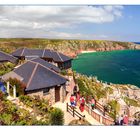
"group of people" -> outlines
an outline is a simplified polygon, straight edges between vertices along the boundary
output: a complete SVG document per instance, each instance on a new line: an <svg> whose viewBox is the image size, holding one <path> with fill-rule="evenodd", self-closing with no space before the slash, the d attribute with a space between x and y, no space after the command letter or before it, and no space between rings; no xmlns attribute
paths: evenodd
<svg viewBox="0 0 140 140"><path fill-rule="evenodd" d="M132 122L132 119L130 122L128 115L122 115L118 117L117 118L115 122L115 125L140 125L140 120L136 119L135 118Z"/></svg>
<svg viewBox="0 0 140 140"><path fill-rule="evenodd" d="M71 107L76 107L78 102L80 101L80 107L79 108L82 113L84 111L85 101L84 97L82 96L80 96L80 92L78 90L76 85L73 90L73 94L71 95L70 100Z"/></svg>
<svg viewBox="0 0 140 140"><path fill-rule="evenodd" d="M78 91L76 95L72 94L74 95L71 95L70 100L71 107L76 107L77 106L77 102L81 101L80 102L80 107L79 108L82 113L84 110L85 102L85 98L82 96L81 98L79 93Z"/></svg>
<svg viewBox="0 0 140 140"><path fill-rule="evenodd" d="M129 121L128 115L122 115L118 117L117 118L115 122L115 125L128 125Z"/></svg>
<svg viewBox="0 0 140 140"><path fill-rule="evenodd" d="M73 93L75 93L71 95L70 100L71 107L76 107L78 102L80 103L80 104L79 108L81 112L83 112L85 108L85 98L82 96L80 96L80 92L76 90L78 89L77 88L75 85L74 89ZM92 97L89 103L91 104L91 108L94 109L95 109L96 103L96 99L95 101L94 97Z"/></svg>

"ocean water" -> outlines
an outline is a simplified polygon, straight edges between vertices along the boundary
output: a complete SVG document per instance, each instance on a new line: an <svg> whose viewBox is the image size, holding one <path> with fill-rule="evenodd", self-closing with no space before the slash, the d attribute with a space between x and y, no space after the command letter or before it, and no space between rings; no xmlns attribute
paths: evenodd
<svg viewBox="0 0 140 140"><path fill-rule="evenodd" d="M84 74L88 76L97 76L99 80L101 80L105 82L120 84L131 84L140 87L140 50L123 50L119 51L115 51L103 52L87 53L83 54L79 54L77 58L73 60L72 65L73 70L78 72L79 73Z"/></svg>
<svg viewBox="0 0 140 140"><path fill-rule="evenodd" d="M140 44L140 42L133 42L136 44Z"/></svg>

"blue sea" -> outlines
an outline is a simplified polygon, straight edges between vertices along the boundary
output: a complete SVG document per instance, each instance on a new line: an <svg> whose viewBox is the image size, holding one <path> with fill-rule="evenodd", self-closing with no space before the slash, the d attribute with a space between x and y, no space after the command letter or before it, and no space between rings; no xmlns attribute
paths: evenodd
<svg viewBox="0 0 140 140"><path fill-rule="evenodd" d="M136 44L140 44L140 42L133 42Z"/></svg>
<svg viewBox="0 0 140 140"><path fill-rule="evenodd" d="M122 51L117 51L101 52L87 53L83 54L79 54L77 58L73 60L72 65L73 70L78 72L79 73L84 74L88 76L97 76L99 80L105 81L110 83L123 84L131 84L140 87L140 50L120 50Z"/></svg>

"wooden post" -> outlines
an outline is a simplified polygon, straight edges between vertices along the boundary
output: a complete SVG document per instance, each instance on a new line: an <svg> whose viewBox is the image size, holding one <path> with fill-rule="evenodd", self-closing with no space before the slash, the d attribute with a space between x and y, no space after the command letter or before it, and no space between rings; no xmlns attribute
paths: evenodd
<svg viewBox="0 0 140 140"><path fill-rule="evenodd" d="M16 97L16 86L14 84L13 89L13 95L15 99Z"/></svg>
<svg viewBox="0 0 140 140"><path fill-rule="evenodd" d="M68 102L66 108L67 106L67 113L68 111Z"/></svg>
<svg viewBox="0 0 140 140"><path fill-rule="evenodd" d="M89 111L88 112L91 116L92 110L92 109L91 105L88 105Z"/></svg>
<svg viewBox="0 0 140 140"><path fill-rule="evenodd" d="M102 116L100 114L100 122L102 125Z"/></svg>
<svg viewBox="0 0 140 140"><path fill-rule="evenodd" d="M7 92L10 97L10 85L8 80L7 85Z"/></svg>
<svg viewBox="0 0 140 140"><path fill-rule="evenodd" d="M74 112L75 110L73 106L73 108L73 118L75 116Z"/></svg>

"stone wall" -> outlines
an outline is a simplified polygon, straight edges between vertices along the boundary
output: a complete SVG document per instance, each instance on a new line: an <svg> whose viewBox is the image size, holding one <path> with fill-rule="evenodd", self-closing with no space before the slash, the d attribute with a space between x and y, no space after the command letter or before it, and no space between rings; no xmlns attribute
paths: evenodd
<svg viewBox="0 0 140 140"><path fill-rule="evenodd" d="M32 96L36 96L34 95L39 96L42 98L44 98L50 101L50 104L54 104L55 102L55 87L52 88L51 87L48 93L43 93L43 90L37 91L35 93L35 91L27 95ZM60 88L60 101L63 102L64 102L64 101L66 97L66 86L64 85L63 84Z"/></svg>
<svg viewBox="0 0 140 140"><path fill-rule="evenodd" d="M64 101L66 97L66 86L64 85L63 84L60 88L60 101L63 102L64 102Z"/></svg>
<svg viewBox="0 0 140 140"><path fill-rule="evenodd" d="M55 102L55 88L51 88L48 93L49 94L44 95L43 90L37 91L35 93L35 91L32 93L27 95L32 96L40 96L41 98L45 98L47 100L51 101L51 104L54 104Z"/></svg>

